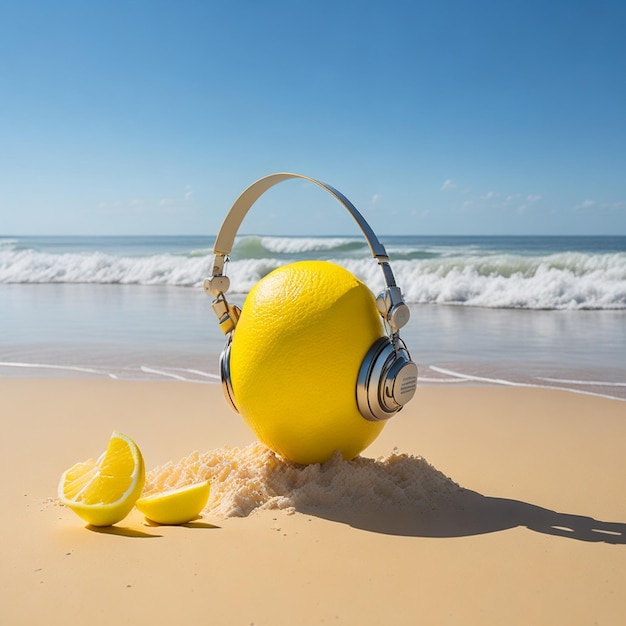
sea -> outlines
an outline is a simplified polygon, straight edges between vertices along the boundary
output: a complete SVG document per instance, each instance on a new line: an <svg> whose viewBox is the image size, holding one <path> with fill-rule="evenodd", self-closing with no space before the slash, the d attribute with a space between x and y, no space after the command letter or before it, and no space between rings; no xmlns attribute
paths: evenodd
<svg viewBox="0 0 626 626"><path fill-rule="evenodd" d="M626 236L537 237L413 236L382 236L397 281L411 310L411 320L401 333L419 369L419 382L424 385L488 385L556 388L626 401ZM0 377L48 376L99 377L134 380L178 380L219 384L219 355L225 341L201 285L211 271L214 236L6 236L0 236ZM326 259L345 267L377 293L383 286L382 274L364 239L356 236L268 236L246 235L237 238L226 269L231 280L230 299L242 305L250 288L273 268L302 259Z"/></svg>

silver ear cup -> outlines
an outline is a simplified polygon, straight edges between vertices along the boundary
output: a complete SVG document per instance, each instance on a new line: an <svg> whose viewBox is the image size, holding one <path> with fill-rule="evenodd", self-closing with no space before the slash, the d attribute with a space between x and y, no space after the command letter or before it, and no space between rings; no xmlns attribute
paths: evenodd
<svg viewBox="0 0 626 626"><path fill-rule="evenodd" d="M395 348L389 337L381 337L372 346L366 354L358 374L356 394L358 408L363 417L371 421L380 421L388 419L400 410L413 396L416 390L417 380L417 367L412 360L402 341L397 339L398 344Z"/></svg>
<svg viewBox="0 0 626 626"><path fill-rule="evenodd" d="M230 333L225 346L220 356L219 363L222 386L225 397L231 407L235 412L240 413L235 403L230 371L230 356L232 341L232 333Z"/></svg>

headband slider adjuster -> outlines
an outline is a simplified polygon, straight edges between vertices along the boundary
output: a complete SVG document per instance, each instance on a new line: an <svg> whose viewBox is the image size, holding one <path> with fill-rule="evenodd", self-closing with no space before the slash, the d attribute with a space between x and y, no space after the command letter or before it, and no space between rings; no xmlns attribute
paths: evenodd
<svg viewBox="0 0 626 626"><path fill-rule="evenodd" d="M206 294L216 298L227 292L230 286L230 281L228 277L220 274L221 275L215 275L204 280L203 287Z"/></svg>

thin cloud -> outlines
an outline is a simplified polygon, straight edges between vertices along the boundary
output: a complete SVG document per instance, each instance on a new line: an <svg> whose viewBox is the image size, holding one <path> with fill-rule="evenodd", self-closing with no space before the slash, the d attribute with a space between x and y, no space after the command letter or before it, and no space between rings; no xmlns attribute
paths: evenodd
<svg viewBox="0 0 626 626"><path fill-rule="evenodd" d="M465 194L466 196L459 208L461 212L471 212L492 211L513 212L520 215L524 213L534 205L542 200L542 195L537 193L504 193L492 190L482 193ZM448 189L453 188L448 185Z"/></svg>
<svg viewBox="0 0 626 626"><path fill-rule="evenodd" d="M123 201L119 200L115 201L102 201L98 203L98 208L102 210L131 210L141 212L165 209L169 211L176 208L181 208L192 201L194 197L194 193L190 185L186 185L184 189L179 196L172 197L168 196L164 196L157 199L153 197L136 197Z"/></svg>
<svg viewBox="0 0 626 626"><path fill-rule="evenodd" d="M580 203L574 206L573 209L574 211L585 210L589 209L595 206L596 206L596 201L591 199L585 199Z"/></svg>
<svg viewBox="0 0 626 626"><path fill-rule="evenodd" d="M609 203L608 204L608 208L612 210L622 210L626 209L626 202L622 201L617 202Z"/></svg>
<svg viewBox="0 0 626 626"><path fill-rule="evenodd" d="M457 184L451 179L446 179L443 183L441 187L441 191L448 191L456 188Z"/></svg>
<svg viewBox="0 0 626 626"><path fill-rule="evenodd" d="M600 202L590 199L586 199L573 207L572 210L577 212L582 211L594 210L599 211L617 211L626 209L626 201L606 202Z"/></svg>

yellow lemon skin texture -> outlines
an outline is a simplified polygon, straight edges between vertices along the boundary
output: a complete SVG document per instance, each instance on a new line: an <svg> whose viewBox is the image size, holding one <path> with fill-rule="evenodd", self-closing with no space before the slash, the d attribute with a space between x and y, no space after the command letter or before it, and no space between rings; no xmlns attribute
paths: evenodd
<svg viewBox="0 0 626 626"><path fill-rule="evenodd" d="M174 525L183 524L197 518L206 505L210 494L210 481L190 485L143 497L137 500L136 507L148 520L164 525Z"/></svg>
<svg viewBox="0 0 626 626"><path fill-rule="evenodd" d="M353 458L373 442L383 429L385 423L368 421L357 411L356 386L359 368L369 348L385 331L373 295L367 286L342 267L326 261L302 261L278 268L261 279L249 293L233 336L230 358L231 380L237 406L243 418L261 442L287 460L302 464L324 463L338 450L346 460Z"/></svg>
<svg viewBox="0 0 626 626"><path fill-rule="evenodd" d="M92 459L77 463L63 473L58 486L59 500L92 526L110 526L124 519L133 508L144 487L145 479L145 466L143 457L136 443L125 434L115 431L111 436L107 449L96 462Z"/></svg>

